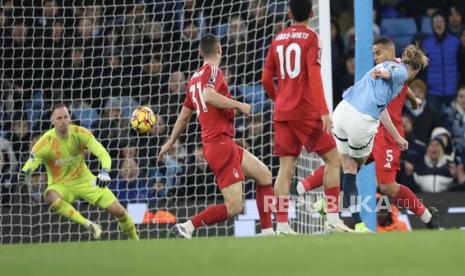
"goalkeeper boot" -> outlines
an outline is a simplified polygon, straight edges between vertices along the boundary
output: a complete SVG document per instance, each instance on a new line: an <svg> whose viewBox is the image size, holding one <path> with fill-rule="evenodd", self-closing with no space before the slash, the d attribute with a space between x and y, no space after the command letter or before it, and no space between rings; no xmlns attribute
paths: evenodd
<svg viewBox="0 0 465 276"><path fill-rule="evenodd" d="M319 213L323 220L324 221L326 221L327 217L326 208L326 202L324 198L323 198L321 199L320 199L313 204L313 209L314 211Z"/></svg>
<svg viewBox="0 0 465 276"><path fill-rule="evenodd" d="M293 230L288 223L277 223L276 234L277 235L279 236L284 235L282 236L287 235L291 236L298 235L298 233Z"/></svg>
<svg viewBox="0 0 465 276"><path fill-rule="evenodd" d="M339 218L338 218L331 221L327 220L326 222L325 220L325 227L327 232L330 233L350 233L355 231L353 230L344 224L344 222Z"/></svg>
<svg viewBox="0 0 465 276"><path fill-rule="evenodd" d="M101 226L95 223L91 223L89 229L92 233L94 239L99 240L101 238L102 230Z"/></svg>
<svg viewBox="0 0 465 276"><path fill-rule="evenodd" d="M439 220L439 213L437 209L438 208L433 207L429 207L428 209L431 214L431 219L429 222L425 224L428 229L440 229Z"/></svg>
<svg viewBox="0 0 465 276"><path fill-rule="evenodd" d="M177 224L172 228L172 232L175 236L179 238L192 239L192 232L186 224L187 223L180 223L182 224Z"/></svg>
<svg viewBox="0 0 465 276"><path fill-rule="evenodd" d="M374 233L373 231L368 228L364 222L360 222L355 225L355 233Z"/></svg>

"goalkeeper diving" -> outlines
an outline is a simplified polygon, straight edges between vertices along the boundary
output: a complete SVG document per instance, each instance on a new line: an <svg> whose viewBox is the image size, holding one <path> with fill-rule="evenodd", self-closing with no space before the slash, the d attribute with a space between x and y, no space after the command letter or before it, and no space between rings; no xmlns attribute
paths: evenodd
<svg viewBox="0 0 465 276"><path fill-rule="evenodd" d="M28 160L21 170L19 180L22 185L29 182L32 173L43 163L47 171L48 185L44 197L46 202L60 215L83 226L92 232L93 238L100 239L102 232L101 226L83 217L71 204L77 199L81 199L108 211L116 218L121 229L129 238L135 240L139 239L135 226L127 211L117 200L115 196L107 187L111 180L109 173L111 166L111 159L108 153L88 129L71 124L69 110L62 102L52 106L51 121L54 128L47 131L35 144ZM85 149L87 149L100 160L101 169L97 177L92 174L85 163Z"/></svg>

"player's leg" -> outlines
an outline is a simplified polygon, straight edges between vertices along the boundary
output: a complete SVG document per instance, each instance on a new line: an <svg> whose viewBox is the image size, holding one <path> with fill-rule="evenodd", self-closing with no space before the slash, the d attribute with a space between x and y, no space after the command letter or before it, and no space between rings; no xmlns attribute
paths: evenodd
<svg viewBox="0 0 465 276"><path fill-rule="evenodd" d="M231 139L228 138L221 141L212 143L205 143L203 148L205 158L208 163L211 170L215 176L219 187L224 197L225 203L212 206L197 214L185 223L175 225L173 230L176 236L190 239L194 230L203 225L208 225L223 221L242 212L243 206L242 182L244 178L241 166L242 158L242 149L235 144Z"/></svg>
<svg viewBox="0 0 465 276"><path fill-rule="evenodd" d="M394 181L387 184L385 180L384 183L378 183L378 187L382 193L388 196L393 199L396 205L410 210L412 212L418 217L419 217L426 226L431 229L435 229L439 228L437 213L436 209L432 208L431 210L425 207L415 194L407 186L398 183Z"/></svg>
<svg viewBox="0 0 465 276"><path fill-rule="evenodd" d="M353 220L356 225L362 222L359 210L356 210L355 207L357 204L358 196L358 192L356 184L356 177L358 169L359 163L355 159L351 157L347 154L341 154L342 165L344 174L343 173L342 186L344 194L343 200L348 204Z"/></svg>
<svg viewBox="0 0 465 276"><path fill-rule="evenodd" d="M274 192L276 203L276 217L277 227L276 229L278 234L296 234L288 224L288 211L290 192L290 187L292 179L294 175L297 159L301 151L302 145L291 126L290 122L285 122L277 121L274 122L275 136L274 154L279 156L280 168L274 186Z"/></svg>
<svg viewBox="0 0 465 276"><path fill-rule="evenodd" d="M59 185L55 185L53 188L49 187L46 191L44 196L46 203L50 205L52 209L60 215L66 218L83 226L87 229L91 229L93 232L95 240L96 239L100 238L101 232L102 232L99 226L93 223L89 220L82 216L69 202L73 202L75 198L71 192L67 190L66 186Z"/></svg>
<svg viewBox="0 0 465 276"><path fill-rule="evenodd" d="M295 189L291 185L291 194L296 195L301 195L312 190L323 186L323 182L325 173L325 165L322 165L316 169L302 181L298 181L296 185L295 184Z"/></svg>
<svg viewBox="0 0 465 276"><path fill-rule="evenodd" d="M245 177L254 179L256 182L256 202L259 215L262 232L262 235L275 235L272 226L273 193L272 182L272 174L265 164L252 154L246 150L244 150L241 166Z"/></svg>
<svg viewBox="0 0 465 276"><path fill-rule="evenodd" d="M135 240L139 240L139 236L138 235L137 230L133 222L126 209L116 200L107 207L104 209L107 211L111 214L117 219L118 223L118 224L125 235L130 239ZM104 205L106 204L101 203Z"/></svg>
<svg viewBox="0 0 465 276"><path fill-rule="evenodd" d="M211 206L200 212L184 223L176 224L173 230L176 236L191 239L193 234L194 230L204 225L209 225L224 221L241 213L243 209L243 196L242 181L224 187L221 191L224 198L224 203Z"/></svg>
<svg viewBox="0 0 465 276"><path fill-rule="evenodd" d="M74 186L73 190L77 197L81 198L86 201L101 208L106 210L116 218L120 227L125 235L134 240L138 240L137 231L134 224L131 219L124 207L119 204L114 194L107 187L103 188L95 186L95 181L91 181L89 182L85 182Z"/></svg>

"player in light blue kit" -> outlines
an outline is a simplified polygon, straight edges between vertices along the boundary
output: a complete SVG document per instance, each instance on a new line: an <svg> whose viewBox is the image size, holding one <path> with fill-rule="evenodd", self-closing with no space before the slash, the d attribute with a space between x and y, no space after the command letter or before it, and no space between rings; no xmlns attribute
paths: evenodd
<svg viewBox="0 0 465 276"><path fill-rule="evenodd" d="M344 174L343 179L343 186L352 187L355 191L356 175L359 167L364 164L372 150L374 137L381 121L386 128L396 141L402 151L408 148L408 143L398 132L394 126L386 109L387 105L400 93L405 82L412 81L419 71L428 65L428 59L420 48L414 45L409 45L402 54L401 63L390 61L383 62L364 75L362 79L346 90L343 95L343 99L336 108L333 115L333 134L336 139L337 148L341 155Z"/></svg>

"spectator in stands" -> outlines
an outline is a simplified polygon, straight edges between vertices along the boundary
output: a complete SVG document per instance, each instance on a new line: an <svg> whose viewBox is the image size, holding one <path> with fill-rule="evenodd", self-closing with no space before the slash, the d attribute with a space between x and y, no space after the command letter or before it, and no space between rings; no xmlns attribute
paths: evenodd
<svg viewBox="0 0 465 276"><path fill-rule="evenodd" d="M386 207L384 203L377 211L377 223L376 232L390 232L394 231L403 232L409 232L407 224L399 219L399 211L395 204L390 204ZM379 194L377 194L377 206L380 206L379 200L383 200L383 203L387 202L388 203L389 201L386 196L381 196L385 199L381 199Z"/></svg>
<svg viewBox="0 0 465 276"><path fill-rule="evenodd" d="M455 151L455 146L454 146L451 134L448 130L443 127L436 127L432 132L430 138L430 139L439 138L442 140L444 148L444 154L448 162L450 162L454 161L456 152Z"/></svg>
<svg viewBox="0 0 465 276"><path fill-rule="evenodd" d="M460 43L458 38L448 33L446 29L446 19L444 14L440 12L436 12L432 17L432 25L433 33L423 41L422 46L431 62L427 68L427 80L429 91L428 100L436 111L440 113L454 100L457 87L457 73L458 69L457 62L457 53Z"/></svg>
<svg viewBox="0 0 465 276"><path fill-rule="evenodd" d="M109 188L114 192L118 199L120 203L126 206L129 203L152 203L155 199L155 195L153 191L148 184L147 178L139 177L140 173L140 169L138 164L135 159L126 159L121 162L119 169L119 174L117 179L111 182Z"/></svg>
<svg viewBox="0 0 465 276"><path fill-rule="evenodd" d="M457 56L458 66L458 68L460 76L460 86L465 86L465 26L460 32L459 37L460 41L460 45Z"/></svg>
<svg viewBox="0 0 465 276"><path fill-rule="evenodd" d="M465 154L465 86L463 86L458 90L456 98L446 110L445 117L443 121L446 127L450 132L452 136L453 142L459 153Z"/></svg>
<svg viewBox="0 0 465 276"><path fill-rule="evenodd" d="M214 176L209 168L207 163L204 157L203 150L202 146L200 145L194 149L193 153L189 155L189 160L186 172L187 178L185 182L187 186L184 194L191 195L205 196L213 198L221 193L217 192Z"/></svg>
<svg viewBox="0 0 465 276"><path fill-rule="evenodd" d="M333 85L334 89L333 96L333 106L337 106L337 105L342 99L342 95L345 90L349 87L354 84L355 64L354 50L350 50L346 55L345 60L345 66L341 71L336 73L338 76L333 78Z"/></svg>
<svg viewBox="0 0 465 276"><path fill-rule="evenodd" d="M460 31L461 31L464 26L462 20L462 15L460 11L456 6L452 6L449 10L448 18L448 22L447 26L449 31L452 35L458 36Z"/></svg>
<svg viewBox="0 0 465 276"><path fill-rule="evenodd" d="M29 155L30 141L31 131L29 122L26 117L26 116L20 113L14 115L12 123L11 131L8 136L9 140L11 141L13 150L16 154L16 158L19 162L24 163L28 159Z"/></svg>
<svg viewBox="0 0 465 276"><path fill-rule="evenodd" d="M0 137L4 137L6 133L8 133L11 127L11 119L13 116L14 110L13 105L14 107L14 100L13 98L14 92L11 81L4 79L0 81Z"/></svg>
<svg viewBox="0 0 465 276"><path fill-rule="evenodd" d="M415 138L426 144L429 141L432 130L437 127L442 125L442 122L440 120L440 115L430 106L430 102L427 98L427 93L428 87L425 82L419 79L415 79L410 83L410 87L418 98L422 100L421 106L415 109L412 107L409 101L407 101L404 108L404 112L408 114L411 118L413 123L413 133Z"/></svg>
<svg viewBox="0 0 465 276"><path fill-rule="evenodd" d="M341 36L340 28L338 23L335 19L331 19L331 47L332 63L333 81L336 77L336 73L337 74L343 70L344 62L344 55L345 51L344 46L344 42ZM337 105L332 105L335 106Z"/></svg>
<svg viewBox="0 0 465 276"><path fill-rule="evenodd" d="M169 54L170 50L170 44L166 43L165 38L164 40L165 35L163 31L163 23L156 21L152 21L154 22L149 22L145 23L143 30L144 37L143 42L144 46L144 50L143 50L145 54L154 53L159 53L162 55Z"/></svg>
<svg viewBox="0 0 465 276"><path fill-rule="evenodd" d="M143 74L140 85L142 85L140 97L140 104L150 104L149 99L150 97L154 103L160 103L161 99L160 96L164 93L166 93L166 85L169 79L168 75L166 72L167 69L163 62L162 58L159 54L155 54L147 57L143 67Z"/></svg>
<svg viewBox="0 0 465 276"><path fill-rule="evenodd" d="M195 21L191 20L186 20L184 22L181 40L181 49L176 49L181 51L180 55L178 55L180 58L180 70L185 73L189 75L195 70L199 67L199 55L198 50L200 39L201 32L198 26Z"/></svg>
<svg viewBox="0 0 465 276"><path fill-rule="evenodd" d="M247 51L247 29L246 25L243 20L240 16L232 16L229 21L227 34L221 40L222 49L225 57L225 64L231 71L231 72L235 77L233 82L227 82L230 84L236 84L240 83L244 77L245 70L245 66Z"/></svg>
<svg viewBox="0 0 465 276"><path fill-rule="evenodd" d="M168 94L164 91L160 94L161 104L159 114L167 118L167 122L168 126L173 126L176 121L183 101L186 94L186 89L187 81L185 75L180 71L175 71L170 74L168 84Z"/></svg>
<svg viewBox="0 0 465 276"><path fill-rule="evenodd" d="M451 173L447 159L444 153L444 145L442 139L438 137L435 137L429 142L426 153L422 161L414 165L414 179L416 184L421 188L422 192L432 193L445 192L449 190L453 187L454 177Z"/></svg>
<svg viewBox="0 0 465 276"><path fill-rule="evenodd" d="M16 189L16 174L19 168L16 156L11 144L8 140L0 137L0 204L8 203L11 199L11 195Z"/></svg>
<svg viewBox="0 0 465 276"><path fill-rule="evenodd" d="M185 173L185 164L187 156L187 151L186 147L180 144L178 139L173 147L171 151L167 153L164 160L166 168L166 187L168 190L168 192L173 191L175 187L179 186L180 182L180 175Z"/></svg>

